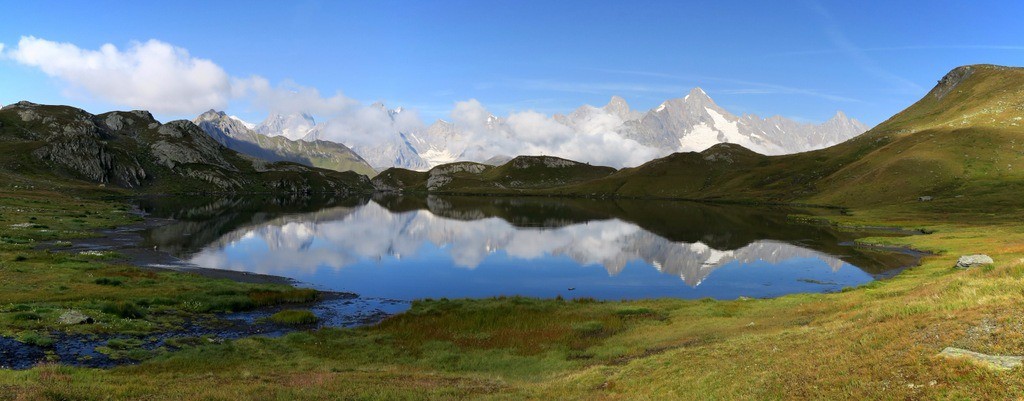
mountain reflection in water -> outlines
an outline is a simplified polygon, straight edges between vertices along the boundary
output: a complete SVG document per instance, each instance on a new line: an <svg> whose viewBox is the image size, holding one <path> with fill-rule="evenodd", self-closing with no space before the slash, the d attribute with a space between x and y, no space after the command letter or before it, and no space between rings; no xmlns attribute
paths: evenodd
<svg viewBox="0 0 1024 401"><path fill-rule="evenodd" d="M564 200L544 198L430 198L378 198L373 201L351 200L341 205L303 200L260 202L249 200L218 200L173 208L173 198L142 206L155 214L175 216L178 221L151 231L146 238L153 245L178 254L196 266L285 276L323 288L401 299L511 295L592 297L613 299L669 296L691 298L710 296L718 298L776 296L788 293L832 291L870 281L877 274L912 263L912 256L842 246L852 238L820 227L789 223L787 211L660 201Z"/></svg>

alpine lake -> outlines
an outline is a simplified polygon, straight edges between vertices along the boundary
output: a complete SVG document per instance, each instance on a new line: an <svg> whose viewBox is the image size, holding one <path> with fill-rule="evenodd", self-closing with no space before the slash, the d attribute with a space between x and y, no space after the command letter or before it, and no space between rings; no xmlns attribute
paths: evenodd
<svg viewBox="0 0 1024 401"><path fill-rule="evenodd" d="M140 248L157 250L174 256L181 267L284 277L302 287L358 294L359 298L393 301L384 313L399 313L412 299L477 298L504 296L583 298L614 300L670 297L727 299L776 297L792 293L834 292L884 278L915 264L921 255L912 252L859 246L853 241L864 234L795 220L791 216L803 213L796 209L650 200L607 200L530 197L409 196L385 195L372 198L334 199L248 197L244 198L162 197L141 199L137 205L150 217L171 219L142 231Z"/></svg>

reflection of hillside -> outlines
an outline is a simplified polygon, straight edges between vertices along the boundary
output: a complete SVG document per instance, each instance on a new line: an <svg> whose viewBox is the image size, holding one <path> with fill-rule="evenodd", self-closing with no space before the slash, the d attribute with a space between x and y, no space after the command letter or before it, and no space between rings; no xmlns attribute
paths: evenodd
<svg viewBox="0 0 1024 401"><path fill-rule="evenodd" d="M620 219L595 220L563 224L548 228L518 227L503 219L473 214L471 210L461 210L456 213L466 219L445 218L425 210L394 213L374 203L356 208L335 208L313 213L286 216L242 227L225 234L191 258L193 263L206 267L276 273L294 269L313 269L324 266L342 268L359 260L416 255L426 242L445 249L456 265L474 269L491 253L501 251L514 258L529 260L549 255L564 256L584 265L601 264L612 275L618 274L628 262L638 260L654 266L663 273L678 276L691 286L699 285L713 270L731 263L747 264L757 261L776 263L795 258L815 258L823 260L834 270L842 265L842 260L817 251L775 240L756 240L735 249L717 249L701 241L675 242ZM226 256L225 251L244 241L259 241L272 251L245 265L232 266L239 261ZM432 208L451 208L446 200L435 198Z"/></svg>
<svg viewBox="0 0 1024 401"><path fill-rule="evenodd" d="M856 249L841 245L854 239L857 235L832 230L827 227L805 224L795 224L787 218L800 210L783 207L757 207L657 200L558 198L533 197L517 198L506 197L430 196L423 197L390 195L377 197L373 200L393 211L429 210L432 214L458 219L498 217L518 227L556 227L596 220L617 219L638 225L645 230L674 242L701 243L718 250L737 250L758 241L767 240L787 243L833 255L841 255L842 259L872 274L876 274L913 263L913 257L901 254L863 249Z"/></svg>
<svg viewBox="0 0 1024 401"><path fill-rule="evenodd" d="M323 220L336 220L355 207L365 203L367 199L351 198L338 200L308 195L292 195L280 197L269 197L263 196L230 198L192 197L158 197L140 199L139 207L151 216L174 219L171 223L146 231L143 246L154 246L163 251L178 255L190 253L221 239L225 235L244 227L272 223L279 224L292 216L304 222L310 219Z"/></svg>

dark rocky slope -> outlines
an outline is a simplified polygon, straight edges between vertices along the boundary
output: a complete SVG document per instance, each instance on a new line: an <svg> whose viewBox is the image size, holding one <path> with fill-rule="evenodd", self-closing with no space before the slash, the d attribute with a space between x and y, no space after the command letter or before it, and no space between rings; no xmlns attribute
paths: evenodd
<svg viewBox="0 0 1024 401"><path fill-rule="evenodd" d="M339 172L308 167L288 162L271 162L239 154L217 142L193 123L183 120L162 124L146 111L114 112L94 115L73 107L42 105L26 102L21 102L0 108L0 172L22 178L80 180L132 189L138 192L149 193L217 192L228 193L261 192L320 192L344 195L373 191L368 178L353 172Z"/></svg>

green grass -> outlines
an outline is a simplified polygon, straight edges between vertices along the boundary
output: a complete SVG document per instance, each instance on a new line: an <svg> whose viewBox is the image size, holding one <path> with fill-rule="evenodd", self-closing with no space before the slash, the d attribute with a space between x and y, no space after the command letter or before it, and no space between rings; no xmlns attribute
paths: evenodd
<svg viewBox="0 0 1024 401"><path fill-rule="evenodd" d="M436 398L667 399L700 394L702 398L776 399L785 398L858 399L1005 398L1024 391L1021 371L994 373L965 361L940 359L934 356L945 346L957 346L988 353L1015 354L1024 350L1024 337L1017 328L1024 323L1024 300L1024 232L1017 223L1018 215L990 216L967 209L936 222L928 212L865 209L828 218L840 225L875 225L886 220L900 227L928 228L935 234L909 237L877 237L864 240L939 252L895 278L832 294L796 294L778 298L728 301L667 299L623 302L519 298L417 300L409 311L373 327L294 333L279 339L253 338L217 344L200 339L179 339L182 350L151 356L126 343L113 343L101 351L116 357L146 359L141 365L102 370L46 366L23 372L0 372L0 387L26 398L86 398L97 391L118 399L147 393L157 399L232 398ZM958 254L982 250L997 259L992 269L952 270ZM34 303L12 303L4 313L37 311ZM245 289L219 290L218 295L233 297L251 294ZM304 297L282 290L271 298L299 300ZM22 334L30 341L41 333Z"/></svg>
<svg viewBox="0 0 1024 401"><path fill-rule="evenodd" d="M6 239L0 244L0 335L16 337L24 333L40 333L55 329L83 333L142 333L177 328L188 316L219 312L243 311L270 305L311 302L318 298L317 291L281 285L261 285L209 279L192 274L153 271L123 264L114 254L100 258L68 252L39 250L35 246L43 242L87 237L95 235L93 230L130 224L138 219L129 212L129 206L117 200L98 200L93 197L75 197L43 190L19 189L0 193L0 238ZM62 327L56 323L60 314L67 309L77 310L97 320L97 324ZM35 228L20 223L34 221L49 228Z"/></svg>

